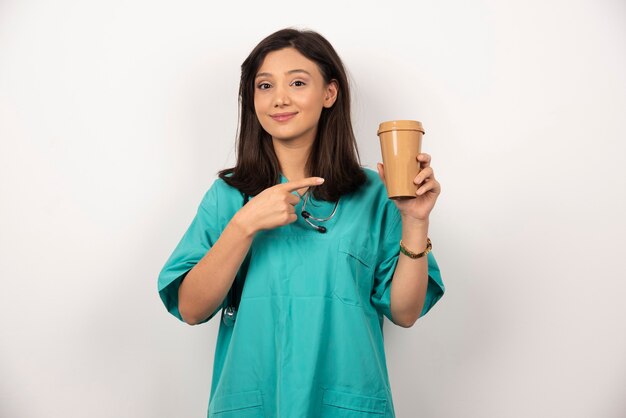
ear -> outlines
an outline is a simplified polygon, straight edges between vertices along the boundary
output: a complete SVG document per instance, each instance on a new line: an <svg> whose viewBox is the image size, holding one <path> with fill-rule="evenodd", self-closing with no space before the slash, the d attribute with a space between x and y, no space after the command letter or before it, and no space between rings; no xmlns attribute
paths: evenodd
<svg viewBox="0 0 626 418"><path fill-rule="evenodd" d="M328 108L332 107L335 102L337 98L338 90L338 85L337 80L333 79L327 84L326 89L324 101L324 108Z"/></svg>

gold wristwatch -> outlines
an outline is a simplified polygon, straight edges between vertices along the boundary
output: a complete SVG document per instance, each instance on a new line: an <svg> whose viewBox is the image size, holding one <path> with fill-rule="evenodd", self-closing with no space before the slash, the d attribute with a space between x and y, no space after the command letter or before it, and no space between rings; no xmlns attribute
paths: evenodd
<svg viewBox="0 0 626 418"><path fill-rule="evenodd" d="M419 253L414 253L407 249L403 244L402 240L400 240L400 251L404 254L413 259L416 259L421 257L429 253L432 249L432 245L431 241L427 236L427 244L426 248L423 252Z"/></svg>

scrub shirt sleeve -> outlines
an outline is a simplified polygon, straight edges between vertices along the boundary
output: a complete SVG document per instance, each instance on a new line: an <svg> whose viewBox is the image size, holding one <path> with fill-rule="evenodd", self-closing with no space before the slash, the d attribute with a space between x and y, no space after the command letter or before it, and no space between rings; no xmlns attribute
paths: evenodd
<svg viewBox="0 0 626 418"><path fill-rule="evenodd" d="M205 255L218 239L220 235L220 230L218 224L218 178L205 194L190 225L161 270L158 279L158 289L159 295L167 310L179 320L183 321L179 311L178 296L178 289L185 276ZM219 307L207 318L200 323L206 322L210 319L225 306L226 298Z"/></svg>
<svg viewBox="0 0 626 418"><path fill-rule="evenodd" d="M382 229L374 276L374 286L371 298L372 303L379 313L384 315L393 322L390 306L391 286L393 275L395 271L399 257L399 242L402 236L402 222L400 213L392 201L387 201L380 224ZM427 254L428 264L428 285L423 308L419 317L424 316L444 294L445 288L441 277L440 270L432 251Z"/></svg>

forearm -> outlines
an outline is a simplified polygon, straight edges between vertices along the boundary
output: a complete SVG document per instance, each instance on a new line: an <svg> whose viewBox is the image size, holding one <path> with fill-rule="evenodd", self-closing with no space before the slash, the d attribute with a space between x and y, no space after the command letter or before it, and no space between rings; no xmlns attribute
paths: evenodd
<svg viewBox="0 0 626 418"><path fill-rule="evenodd" d="M240 223L235 215L227 225L217 241L205 255L188 273L179 288L179 311L184 321L190 324L196 324L204 320L219 307L230 289L238 271L250 248L254 235Z"/></svg>
<svg viewBox="0 0 626 418"><path fill-rule="evenodd" d="M391 311L394 323L406 327L412 326L419 317L423 308L428 282L428 265L427 254L414 260L400 252L398 261L391 285ZM428 221L423 222L402 218L402 241L404 246L413 252L423 252L427 246L428 226Z"/></svg>

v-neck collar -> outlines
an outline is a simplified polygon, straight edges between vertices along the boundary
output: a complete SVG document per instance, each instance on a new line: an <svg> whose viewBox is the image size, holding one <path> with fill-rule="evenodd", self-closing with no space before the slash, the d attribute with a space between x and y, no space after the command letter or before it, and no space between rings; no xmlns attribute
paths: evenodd
<svg viewBox="0 0 626 418"><path fill-rule="evenodd" d="M302 199L304 199L305 196L307 192L308 193L311 188L312 187L308 187L306 191L301 195L299 194L297 190L292 191L292 194L294 194L298 196ZM280 184L283 184L288 182L288 180L281 172L279 173L280 179ZM309 199L310 201L312 197L312 196L310 194Z"/></svg>
<svg viewBox="0 0 626 418"><path fill-rule="evenodd" d="M334 203L323 201L324 200L319 201L314 199L312 191L309 194L309 203L315 207L326 206L334 207ZM290 181L284 176L282 172L279 172L279 176L280 184L288 183L286 182ZM302 202L304 199L304 195L311 190L311 187L308 187L306 192L302 196L295 190L291 193L300 197Z"/></svg>
<svg viewBox="0 0 626 418"><path fill-rule="evenodd" d="M306 192L301 197L296 189L290 193L301 198L300 199L296 206L296 211L299 215L307 194L308 192L308 197L306 209L312 216L323 218L328 217L335 208L335 203L322 200L316 200L313 195L311 187L308 187ZM336 221L337 214L327 222L314 222L322 226L333 227ZM279 172L279 181L281 185L289 181L282 172ZM301 219L297 221L303 225L306 229L310 228L313 232L317 232L309 226L305 225L305 221ZM337 211L341 211L341 208L337 206ZM340 202L338 206L342 206Z"/></svg>

